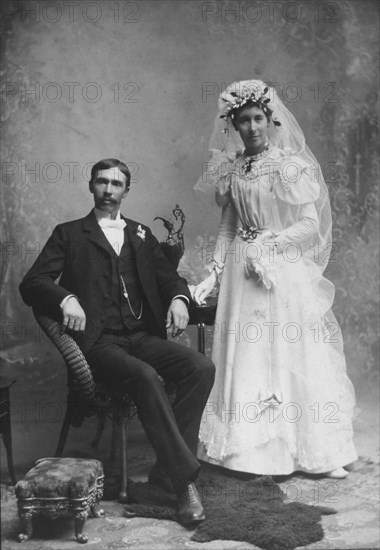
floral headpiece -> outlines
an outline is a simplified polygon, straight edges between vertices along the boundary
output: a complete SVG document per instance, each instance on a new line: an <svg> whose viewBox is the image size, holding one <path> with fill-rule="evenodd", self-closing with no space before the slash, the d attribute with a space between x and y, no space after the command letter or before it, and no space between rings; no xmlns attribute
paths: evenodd
<svg viewBox="0 0 380 550"><path fill-rule="evenodd" d="M234 114L234 110L236 110L248 103L253 103L259 105L267 117L271 116L273 112L269 107L268 104L272 100L267 95L269 88L265 87L261 92L261 89L252 90L248 85L241 90L236 89L232 90L228 89L220 94L220 99L223 103L223 107L224 113L219 117L227 120L229 117L233 118ZM280 122L276 120L272 120L275 126L281 126Z"/></svg>

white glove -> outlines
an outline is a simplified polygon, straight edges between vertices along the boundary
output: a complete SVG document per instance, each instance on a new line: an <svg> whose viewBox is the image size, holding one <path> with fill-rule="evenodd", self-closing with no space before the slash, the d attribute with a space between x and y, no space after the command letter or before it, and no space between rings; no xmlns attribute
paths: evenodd
<svg viewBox="0 0 380 550"><path fill-rule="evenodd" d="M217 280L217 276L215 270L213 270L210 275L195 287L192 298L199 305L204 305L206 302L206 298L210 295L214 288Z"/></svg>

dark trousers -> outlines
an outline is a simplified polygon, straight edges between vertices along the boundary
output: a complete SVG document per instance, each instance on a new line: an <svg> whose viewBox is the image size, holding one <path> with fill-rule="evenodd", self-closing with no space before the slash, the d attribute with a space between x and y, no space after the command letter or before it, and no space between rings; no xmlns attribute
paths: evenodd
<svg viewBox="0 0 380 550"><path fill-rule="evenodd" d="M185 487L187 482L196 478L200 466L196 458L197 443L201 416L214 381L215 367L207 357L185 346L150 335L145 330L126 336L103 335L88 352L87 359L97 381L107 385L119 387L134 399L140 420L156 454L158 462L168 474L177 492L181 492ZM175 400L171 406L157 373L167 382L175 382L177 389Z"/></svg>

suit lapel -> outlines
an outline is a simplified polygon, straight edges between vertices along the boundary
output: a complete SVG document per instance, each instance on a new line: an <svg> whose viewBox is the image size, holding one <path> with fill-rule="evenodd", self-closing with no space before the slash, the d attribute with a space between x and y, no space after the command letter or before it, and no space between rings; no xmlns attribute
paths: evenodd
<svg viewBox="0 0 380 550"><path fill-rule="evenodd" d="M138 234L140 225L134 221L123 217L127 224L125 231L127 231L131 247L135 254L137 271L139 275L141 285L146 298L156 319L157 325L161 330L163 335L165 335L165 330L162 326L163 315L161 302L157 293L156 273L152 257L151 247L144 243L143 234L140 238Z"/></svg>
<svg viewBox="0 0 380 550"><path fill-rule="evenodd" d="M88 239L114 256L114 251L97 222L96 217L92 210L83 220L83 229L86 234L87 232ZM132 220L128 219L123 216L121 216L127 224L123 231L127 232L128 237L125 241L129 241L136 255L140 252L140 248L143 242L142 238L137 235L138 224Z"/></svg>
<svg viewBox="0 0 380 550"><path fill-rule="evenodd" d="M136 255L140 252L140 248L143 241L137 234L137 232L138 224L132 220L128 219L123 216L122 217L126 223L127 224L124 230L125 231L127 231L128 235L129 241Z"/></svg>
<svg viewBox="0 0 380 550"><path fill-rule="evenodd" d="M151 298L151 292L153 271L146 266L150 265L148 260L150 248L149 246L144 246L144 241L142 237L138 236L138 232L139 224L132 220L123 217L127 224L125 231L127 231L130 244L133 252L134 252L136 260L136 265L140 279L140 282L149 301Z"/></svg>
<svg viewBox="0 0 380 550"><path fill-rule="evenodd" d="M88 239L98 246L105 250L109 255L115 255L115 252L111 245L108 241L96 220L96 216L92 210L89 215L83 219L83 229L86 234L87 232Z"/></svg>

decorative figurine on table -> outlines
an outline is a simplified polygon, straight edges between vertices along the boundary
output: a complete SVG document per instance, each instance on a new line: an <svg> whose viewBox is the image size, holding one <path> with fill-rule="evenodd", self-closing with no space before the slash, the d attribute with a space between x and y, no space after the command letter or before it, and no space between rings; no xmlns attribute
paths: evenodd
<svg viewBox="0 0 380 550"><path fill-rule="evenodd" d="M183 228L185 221L185 215L177 203L174 209L172 212L175 219L174 223L166 219L159 216L155 217L154 221L158 219L162 220L165 228L168 232L166 240L160 243L162 249L169 260L175 267L177 269L179 262L183 255L185 250L184 241ZM176 222L180 223L177 229L175 228Z"/></svg>

